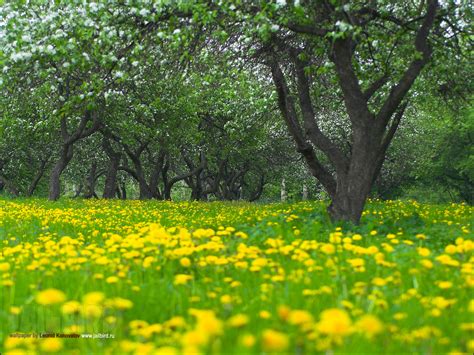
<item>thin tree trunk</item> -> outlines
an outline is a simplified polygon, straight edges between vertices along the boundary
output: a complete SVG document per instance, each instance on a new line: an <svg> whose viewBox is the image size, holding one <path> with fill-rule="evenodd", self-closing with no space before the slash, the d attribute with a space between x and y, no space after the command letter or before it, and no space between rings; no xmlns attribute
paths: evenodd
<svg viewBox="0 0 474 355"><path fill-rule="evenodd" d="M265 184L265 176L262 174L260 177L259 185L258 186L256 191L250 196L249 201L252 202L258 200L261 196L263 192Z"/></svg>
<svg viewBox="0 0 474 355"><path fill-rule="evenodd" d="M304 182L302 190L302 199L303 201L308 200L308 189L306 184Z"/></svg>
<svg viewBox="0 0 474 355"><path fill-rule="evenodd" d="M127 195L126 184L127 183L123 182L122 181L121 192L122 190L121 199L125 200L127 199Z"/></svg>
<svg viewBox="0 0 474 355"><path fill-rule="evenodd" d="M281 200L282 202L286 202L288 197L286 187L286 182L284 178L283 177L281 184Z"/></svg>
<svg viewBox="0 0 474 355"><path fill-rule="evenodd" d="M0 185L1 185L10 193L14 196L17 197L20 195L18 188L9 180L4 177L0 176Z"/></svg>
<svg viewBox="0 0 474 355"><path fill-rule="evenodd" d="M117 188L117 180L118 170L120 162L121 156L120 152L115 152L110 144L109 140L105 136L102 143L104 150L109 158L109 162L105 180L104 187L103 198L108 199L114 198Z"/></svg>
<svg viewBox="0 0 474 355"><path fill-rule="evenodd" d="M28 189L27 193L27 197L31 197L36 189L42 177L43 177L48 159L45 159L41 161L41 163L39 169L35 175Z"/></svg>

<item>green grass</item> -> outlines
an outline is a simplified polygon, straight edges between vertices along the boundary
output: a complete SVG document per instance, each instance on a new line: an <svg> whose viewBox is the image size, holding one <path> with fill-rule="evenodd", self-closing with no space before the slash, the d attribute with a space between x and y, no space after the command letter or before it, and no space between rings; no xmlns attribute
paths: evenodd
<svg viewBox="0 0 474 355"><path fill-rule="evenodd" d="M472 292L474 286L471 224L474 209L464 204L433 205L394 201L369 203L360 226L330 224L322 201L285 204L111 201L65 200L54 203L39 199L25 200L0 200L0 278L0 351L102 353L151 353L156 352L251 353L274 352L295 353L334 352L424 352L473 351L474 307ZM9 336L14 333L110 333L115 339L19 339ZM40 299L47 289L59 290L67 300ZM103 292L105 300L87 304L82 297L91 292ZM77 301L77 313L64 312L64 302ZM190 275L192 279L179 285L174 281L179 274ZM117 298L132 301L133 307L126 309L117 303ZM234 324L228 319L241 314L242 324ZM144 327L135 330L135 320L147 321ZM213 235L202 235L207 227L214 231ZM206 311L197 314L193 309Z"/></svg>

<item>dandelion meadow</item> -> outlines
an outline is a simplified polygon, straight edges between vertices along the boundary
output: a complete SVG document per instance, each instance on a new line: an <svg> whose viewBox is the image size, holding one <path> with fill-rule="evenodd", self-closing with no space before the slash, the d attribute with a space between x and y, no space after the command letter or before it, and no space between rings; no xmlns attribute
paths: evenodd
<svg viewBox="0 0 474 355"><path fill-rule="evenodd" d="M213 353L248 354L267 353L453 353L474 351L473 238L471 230L473 208L465 204L433 205L394 201L368 203L359 226L344 223L332 224L326 217L324 202L277 203L273 204L80 200L64 200L54 203L39 199L25 200L0 200L0 234L1 240L0 269L0 341L2 354L41 353L198 354Z"/></svg>
<svg viewBox="0 0 474 355"><path fill-rule="evenodd" d="M472 5L469 1L413 0L93 0L0 0L0 354L316 354L401 354L474 353L474 243L472 229L474 210L474 123L472 65Z"/></svg>

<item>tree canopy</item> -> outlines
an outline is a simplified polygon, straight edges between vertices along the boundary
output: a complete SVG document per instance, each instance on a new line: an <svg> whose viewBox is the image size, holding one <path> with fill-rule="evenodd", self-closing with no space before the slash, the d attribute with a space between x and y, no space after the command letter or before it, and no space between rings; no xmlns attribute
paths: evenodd
<svg viewBox="0 0 474 355"><path fill-rule="evenodd" d="M433 181L453 198L473 202L473 180L472 147L472 70L470 53L472 8L468 1L454 0L385 1L299 0L224 1L198 0L162 1L137 0L63 1L4 1L0 6L0 188L13 195L46 194L54 201L64 192L85 197L163 199L175 198L249 200L278 198L282 178L300 197L309 186L314 197L322 188L331 200L328 210L333 220L359 221L367 196L396 197L416 186L429 186Z"/></svg>

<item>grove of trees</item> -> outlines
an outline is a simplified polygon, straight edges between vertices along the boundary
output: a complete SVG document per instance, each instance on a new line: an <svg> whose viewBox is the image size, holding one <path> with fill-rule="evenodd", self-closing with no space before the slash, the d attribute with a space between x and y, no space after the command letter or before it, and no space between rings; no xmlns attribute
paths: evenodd
<svg viewBox="0 0 474 355"><path fill-rule="evenodd" d="M332 219L358 223L368 196L387 198L431 196L435 200L474 200L474 160L473 156L474 113L469 103L472 95L472 7L467 0L357 1L329 0L188 0L8 1L0 2L0 191L15 196L46 196L55 201L63 195L90 198L114 198L220 200L272 200L280 198L282 179L294 198L327 196L331 200L328 211Z"/></svg>

